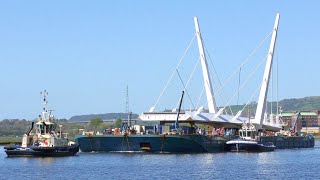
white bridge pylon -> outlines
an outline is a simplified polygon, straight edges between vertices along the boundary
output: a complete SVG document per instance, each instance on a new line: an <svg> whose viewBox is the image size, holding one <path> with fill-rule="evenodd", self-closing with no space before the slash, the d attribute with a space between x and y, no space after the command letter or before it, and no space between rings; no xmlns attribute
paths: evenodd
<svg viewBox="0 0 320 180"><path fill-rule="evenodd" d="M277 36L279 21L280 17L279 12L276 16L276 18L274 26L271 40L265 69L261 87L256 111L255 116L255 120L254 118L253 123L257 125L256 129L262 129L262 126L264 121L266 117L265 115L266 113L266 105L268 90L270 77L272 65L273 63L274 52ZM273 120L272 118L271 123Z"/></svg>
<svg viewBox="0 0 320 180"><path fill-rule="evenodd" d="M240 117L241 112L238 112L236 116L234 116L223 114L218 110L216 103L209 71L207 64L206 56L204 51L203 44L198 21L197 17L194 17L194 22L195 26L200 58L202 69L203 80L205 89L209 113L204 113L201 111L186 111L181 113L179 117L179 121L191 122L190 121L202 123L204 122L228 125L240 125L244 122L248 122L248 118L244 117ZM261 86L259 98L256 112L255 119L251 120L251 123L254 124L257 129L262 129L262 128L276 131L281 129L280 125L271 123L267 125L262 123L266 120L266 103L268 91L269 83L274 51L275 45L276 43L277 33L280 16L281 15L277 14L272 35L268 54L263 78ZM173 122L177 119L176 112L154 112L154 107L152 107L152 110L148 112L143 112L138 118L145 121L162 121Z"/></svg>
<svg viewBox="0 0 320 180"><path fill-rule="evenodd" d="M197 17L194 17L194 21L196 32L197 39L200 57L202 69L204 84L206 94L207 98L208 108L210 113L216 113L218 112L217 107L215 100L210 77L209 70L207 64L207 62L204 50L203 45L202 39L199 26Z"/></svg>

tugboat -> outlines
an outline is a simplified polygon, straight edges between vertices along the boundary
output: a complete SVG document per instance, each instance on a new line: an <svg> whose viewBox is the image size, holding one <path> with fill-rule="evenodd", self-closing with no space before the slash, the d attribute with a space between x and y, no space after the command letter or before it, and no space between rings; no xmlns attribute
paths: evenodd
<svg viewBox="0 0 320 180"><path fill-rule="evenodd" d="M75 155L79 150L79 146L74 142L69 141L68 139L63 137L61 133L61 125L59 134L55 133L56 125L54 122L54 116L48 111L46 106L47 102L46 98L49 93L45 90L41 94L43 97L43 109L42 113L39 117L38 121L36 124L35 133L32 132L34 126L34 122L32 122L32 125L29 131L23 136L22 141L22 146L10 146L4 147L5 151L8 156L34 156L47 157L70 156Z"/></svg>
<svg viewBox="0 0 320 180"><path fill-rule="evenodd" d="M239 129L239 138L230 140L226 142L226 146L225 147L226 151L239 152L263 152L274 151L276 147L272 142L264 142L260 141L260 136L257 136L257 131L254 125L251 123L250 118L250 109L251 105L248 105L248 123L244 122L241 129Z"/></svg>
<svg viewBox="0 0 320 180"><path fill-rule="evenodd" d="M239 130L239 138L230 140L226 142L226 151L239 152L263 152L274 151L276 147L272 142L263 142L259 141L259 137L257 136L256 135L256 131L253 125L244 124L242 127L243 128Z"/></svg>

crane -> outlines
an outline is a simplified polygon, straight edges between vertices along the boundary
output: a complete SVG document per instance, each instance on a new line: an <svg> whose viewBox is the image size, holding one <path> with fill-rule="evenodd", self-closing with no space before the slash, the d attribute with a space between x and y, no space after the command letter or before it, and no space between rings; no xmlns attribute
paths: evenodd
<svg viewBox="0 0 320 180"><path fill-rule="evenodd" d="M177 118L175 122L175 130L179 131L178 130L180 129L179 124L179 120L178 122L180 113L181 110L181 107L184 95L184 91L182 91L182 95L180 100L179 107L177 114Z"/></svg>
<svg viewBox="0 0 320 180"><path fill-rule="evenodd" d="M293 124L292 125L290 129L289 128L290 132L293 132L294 134L296 127L296 126L298 119L301 114L300 115L300 111L298 111L295 115Z"/></svg>

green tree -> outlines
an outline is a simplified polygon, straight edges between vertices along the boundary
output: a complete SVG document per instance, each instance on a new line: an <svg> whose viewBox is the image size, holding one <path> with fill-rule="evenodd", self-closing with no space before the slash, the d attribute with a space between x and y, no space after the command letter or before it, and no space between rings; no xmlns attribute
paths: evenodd
<svg viewBox="0 0 320 180"><path fill-rule="evenodd" d="M120 117L115 121L115 127L117 128L121 128L122 120Z"/></svg>
<svg viewBox="0 0 320 180"><path fill-rule="evenodd" d="M91 119L90 124L90 126L96 129L100 126L99 125L103 123L102 119L98 117Z"/></svg>

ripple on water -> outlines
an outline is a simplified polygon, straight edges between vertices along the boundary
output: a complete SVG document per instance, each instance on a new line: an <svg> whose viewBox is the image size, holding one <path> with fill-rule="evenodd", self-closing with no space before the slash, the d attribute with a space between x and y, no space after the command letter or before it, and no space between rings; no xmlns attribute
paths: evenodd
<svg viewBox="0 0 320 180"><path fill-rule="evenodd" d="M186 179L319 179L320 175L318 169L320 166L320 147L316 146L316 148L291 150L277 150L273 152L261 153L215 153L193 154L150 154L128 153L123 154L119 153L80 153L76 156L71 157L53 158L26 158L22 157L16 158L7 158L2 146L0 149L0 179L10 178L19 179L59 179L106 179Z"/></svg>

